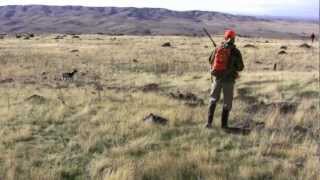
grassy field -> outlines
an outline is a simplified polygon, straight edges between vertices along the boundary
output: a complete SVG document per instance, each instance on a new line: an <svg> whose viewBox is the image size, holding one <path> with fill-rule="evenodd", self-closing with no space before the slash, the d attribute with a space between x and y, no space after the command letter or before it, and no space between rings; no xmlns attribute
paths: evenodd
<svg viewBox="0 0 320 180"><path fill-rule="evenodd" d="M55 35L48 35L26 40L7 37L0 42L0 180L30 179L39 180L73 179L112 180L168 180L261 179L316 180L320 178L319 50L318 43L313 45L311 49L298 47L304 42L297 40L255 39L239 38L237 44L242 53L246 67L236 85L234 105L230 120L230 126L250 129L250 133L240 134L233 132L226 132L220 129L220 116L222 107L220 103L214 120L214 129L210 130L204 128L211 81L209 76L207 59L212 50L210 42L207 38L191 37L149 37L81 35L81 39L74 39L69 36L61 40L54 40ZM142 119L150 113L156 114L168 119L169 123L163 126L144 123ZM62 72L72 72L73 68L79 71L73 81L62 81ZM179 98L171 94L192 94L195 99ZM283 45L287 46L287 54L277 55ZM172 47L160 47L164 42L170 42ZM248 44L253 45L257 48L244 48ZM216 37L217 43L222 37ZM278 67L274 71L274 63Z"/></svg>

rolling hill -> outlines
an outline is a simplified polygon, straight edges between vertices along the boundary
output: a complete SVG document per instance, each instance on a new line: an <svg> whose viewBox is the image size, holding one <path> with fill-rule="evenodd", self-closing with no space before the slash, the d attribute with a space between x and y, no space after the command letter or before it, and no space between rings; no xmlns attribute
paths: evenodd
<svg viewBox="0 0 320 180"><path fill-rule="evenodd" d="M174 11L166 9L154 8L140 8L94 7L72 6L46 6L42 5L16 6L0 6L0 33L19 33L23 32L46 33L93 33L116 34L141 35L202 35L202 27L207 27L213 33L220 33L226 28L231 28L236 29L239 34L245 36L257 36L281 38L295 38L308 36L311 32L319 32L318 22L264 18L245 16L241 16L217 12L199 11Z"/></svg>

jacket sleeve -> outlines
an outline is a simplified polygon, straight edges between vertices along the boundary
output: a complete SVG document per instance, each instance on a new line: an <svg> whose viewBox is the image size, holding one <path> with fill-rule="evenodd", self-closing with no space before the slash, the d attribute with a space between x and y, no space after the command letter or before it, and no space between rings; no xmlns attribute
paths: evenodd
<svg viewBox="0 0 320 180"><path fill-rule="evenodd" d="M240 51L236 48L234 51L234 54L233 59L234 57L233 63L234 61L234 67L236 71L242 71L244 69L244 65L242 55Z"/></svg>

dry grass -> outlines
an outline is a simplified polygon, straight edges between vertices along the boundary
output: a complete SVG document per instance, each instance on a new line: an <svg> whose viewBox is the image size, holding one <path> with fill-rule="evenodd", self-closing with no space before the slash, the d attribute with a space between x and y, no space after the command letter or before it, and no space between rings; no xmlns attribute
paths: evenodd
<svg viewBox="0 0 320 180"><path fill-rule="evenodd" d="M242 135L226 133L218 128L221 110L219 105L215 118L215 128L211 130L204 129L207 110L206 105L188 106L185 102L171 98L168 94L175 91L190 92L207 101L210 84L210 80L207 70L207 58L210 53L210 42L204 38L172 37L116 37L83 35L81 40L68 39L56 41L53 35L39 37L33 40L22 40L10 39L0 40L0 80L12 78L13 82L0 84L0 179L117 179L121 180L196 179L319 179L320 156L319 93L319 48L314 45L312 49L302 49L297 47L304 42L296 40L283 40L269 39L270 43L264 43L266 39L239 39L238 46L243 53L246 69L237 83L234 106L231 116L231 124L236 125L243 122L265 122L264 129L254 128L249 135ZM141 119L151 112L170 119L167 126L155 126L144 124ZM61 82L61 73L76 68L80 71L73 82ZM160 86L157 91L143 92L141 87L150 83L156 83ZM281 45L288 45L288 55L278 55ZM164 48L160 47L163 42L171 42L174 47ZM242 48L246 44L254 44L258 49ZM35 93L45 98L27 99ZM96 91L97 84L102 85L104 90ZM278 71L272 71L274 63L278 64ZM80 52L70 53L76 48Z"/></svg>

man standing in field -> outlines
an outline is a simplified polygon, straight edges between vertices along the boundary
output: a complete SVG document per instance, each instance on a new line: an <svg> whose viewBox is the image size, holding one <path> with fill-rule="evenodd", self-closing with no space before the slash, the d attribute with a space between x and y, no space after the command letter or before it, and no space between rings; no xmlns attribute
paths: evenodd
<svg viewBox="0 0 320 180"><path fill-rule="evenodd" d="M313 32L310 37L312 42L313 43L315 39L315 34Z"/></svg>
<svg viewBox="0 0 320 180"><path fill-rule="evenodd" d="M232 106L233 96L235 80L239 77L238 73L244 69L244 66L241 53L235 46L235 39L236 33L231 30L226 30L224 36L225 41L221 45L220 47L216 48L210 57L209 61L211 68L211 73L215 78L215 79L212 85L212 89L210 95L209 107L207 125L206 123L206 128L212 128L212 123L217 103L220 99L221 91L223 92L223 108L221 120L221 128L228 128L228 122L229 114L231 110Z"/></svg>

